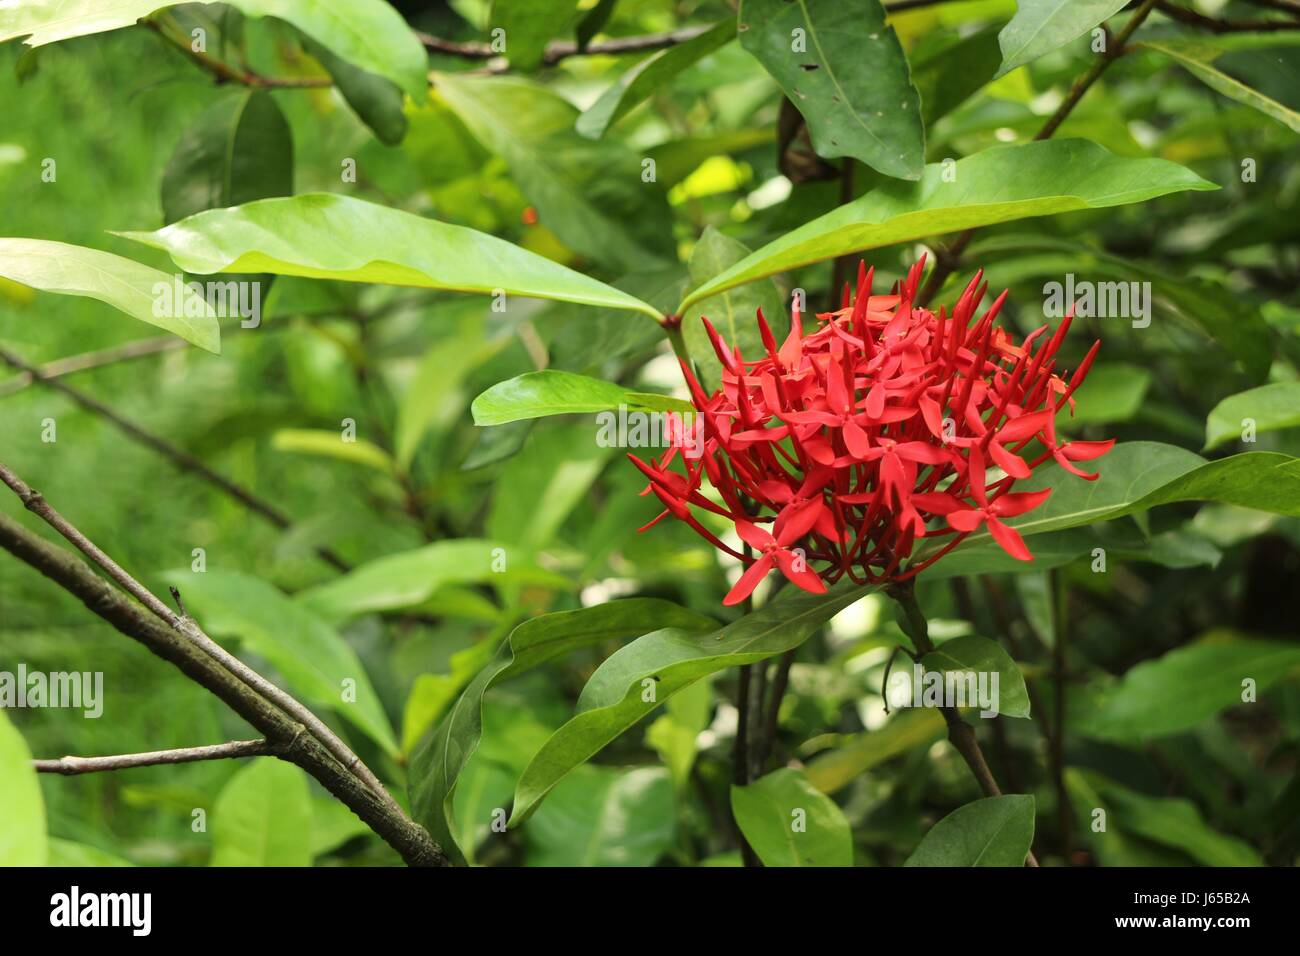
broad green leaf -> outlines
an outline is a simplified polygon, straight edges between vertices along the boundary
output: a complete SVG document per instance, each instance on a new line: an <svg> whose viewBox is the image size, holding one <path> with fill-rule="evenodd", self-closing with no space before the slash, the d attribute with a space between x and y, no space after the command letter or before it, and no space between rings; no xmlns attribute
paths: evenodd
<svg viewBox="0 0 1300 956"><path fill-rule="evenodd" d="M913 82L920 94L922 115L927 128L955 109L992 80L998 68L1001 56L997 39L998 25L989 25L966 37L954 32L946 44L925 50L925 55L910 57Z"/></svg>
<svg viewBox="0 0 1300 956"><path fill-rule="evenodd" d="M135 865L121 857L85 843L55 838L49 838L49 866L56 867L99 868L104 867L129 867Z"/></svg>
<svg viewBox="0 0 1300 956"><path fill-rule="evenodd" d="M1064 139L989 148L956 162L946 183L942 164L928 164L919 182L891 181L766 245L705 285L692 291L677 312L684 315L687 307L708 296L766 276L857 251L1023 218L1138 202L1175 192L1217 188L1183 167L1160 159L1121 159L1089 141Z"/></svg>
<svg viewBox="0 0 1300 956"><path fill-rule="evenodd" d="M921 660L925 669L955 674L955 685L965 697L965 706L978 710L984 707L978 696L979 679L981 675L991 675L984 678L992 699L990 709L1002 716L1025 718L1030 717L1030 705L1023 675L1013 660L999 644L984 637L969 635L945 642ZM997 691L994 695L991 680L996 673L998 681Z"/></svg>
<svg viewBox="0 0 1300 956"><path fill-rule="evenodd" d="M368 613L402 609L420 604L445 585L509 582L531 583L554 588L570 586L567 579L541 568L526 554L493 541L478 539L446 539L413 550L392 554L370 561L337 578L299 593L295 602L327 620L338 621Z"/></svg>
<svg viewBox="0 0 1300 956"><path fill-rule="evenodd" d="M549 801L533 816L525 830L528 866L652 866L672 844L675 826L673 787L666 770L652 767L627 770L586 765L557 788Z"/></svg>
<svg viewBox="0 0 1300 956"><path fill-rule="evenodd" d="M1100 796L1100 802L1092 807L1106 810L1107 825L1184 852L1203 865L1218 867L1262 866L1264 862L1254 848L1239 839L1218 833L1206 825L1194 803L1186 799L1149 796L1123 786L1096 773L1069 768L1067 772Z"/></svg>
<svg viewBox="0 0 1300 956"><path fill-rule="evenodd" d="M233 208L206 211L153 232L127 232L121 234L169 253L180 268L193 273L267 273L493 294L497 290L510 294L640 311L659 317L657 310L635 298L493 236L341 195L317 193L263 200Z"/></svg>
<svg viewBox="0 0 1300 956"><path fill-rule="evenodd" d="M1128 0L1017 0L1017 13L998 35L1004 61L996 76L1001 76L1066 44L1089 31L1125 7Z"/></svg>
<svg viewBox="0 0 1300 956"><path fill-rule="evenodd" d="M645 413L673 412L690 415L695 409L689 402L651 393L636 392L606 381L559 370L544 370L524 374L490 387L473 401L472 410L475 424L482 426L497 425L527 419L566 414L592 414L625 408L629 411Z"/></svg>
<svg viewBox="0 0 1300 956"><path fill-rule="evenodd" d="M903 865L914 867L1019 867L1024 865L1033 839L1035 820L1035 805L1033 796L1012 794L981 799L960 807L934 825Z"/></svg>
<svg viewBox="0 0 1300 956"><path fill-rule="evenodd" d="M342 58L366 70L386 76L415 95L422 95L426 87L427 58L421 43L396 10L383 0L222 0L251 17L271 16L288 22ZM0 43L24 35L27 44L34 47L71 38L128 27L153 13L178 4L167 0L26 0L0 6Z"/></svg>
<svg viewBox="0 0 1300 956"><path fill-rule="evenodd" d="M234 775L218 795L212 810L212 847L211 866L306 867L312 863L312 806L306 774L295 765L273 758L255 758Z"/></svg>
<svg viewBox="0 0 1300 956"><path fill-rule="evenodd" d="M1139 45L1170 57L1215 91L1271 117L1296 132L1300 132L1300 99L1297 95L1297 86L1300 81L1300 44L1267 36L1236 37L1146 42Z"/></svg>
<svg viewBox="0 0 1300 956"><path fill-rule="evenodd" d="M495 650L493 641L482 640L449 656L450 673L421 674L415 680L408 695L404 709L402 729L402 752L407 754L411 753L426 733L442 715L474 676L489 662Z"/></svg>
<svg viewBox="0 0 1300 956"><path fill-rule="evenodd" d="M163 576L178 589L201 626L213 637L237 637L247 649L267 660L282 674L290 690L317 705L333 710L383 747L390 754L397 754L397 742L379 699L355 651L330 625L262 579L238 572L209 570L205 572L173 571Z"/></svg>
<svg viewBox="0 0 1300 956"><path fill-rule="evenodd" d="M271 446L278 451L333 458L372 468L391 476L396 473L396 464L388 453L373 443L363 440L345 440L340 432L320 429L281 429L272 435Z"/></svg>
<svg viewBox="0 0 1300 956"><path fill-rule="evenodd" d="M408 120L404 110L405 96L401 88L384 76L364 70L333 54L329 49L309 40L306 47L331 76L339 92L358 117L374 132L379 141L387 145L395 145L403 140L408 127Z"/></svg>
<svg viewBox="0 0 1300 956"><path fill-rule="evenodd" d="M576 0L492 0L491 11L488 18L489 31L502 30L505 46L504 53L514 70L533 71L541 64L546 45L552 38L566 34L578 16Z"/></svg>
<svg viewBox="0 0 1300 956"><path fill-rule="evenodd" d="M478 746L482 728L482 702L487 690L501 681L523 673L572 650L636 636L657 628L668 627L704 632L717 626L712 620L656 598L630 598L583 609L543 615L520 624L502 644L493 661L479 672L441 723L416 752L410 765L410 795L414 816L449 853L457 847L450 807L459 776Z"/></svg>
<svg viewBox="0 0 1300 956"><path fill-rule="evenodd" d="M789 328L789 312L774 281L769 279L757 282L696 301L689 310L682 312L682 331L689 353L696 364L705 387L716 387L720 384L721 365L709 340L701 318L708 318L730 347L738 347L748 360L762 355L764 349L756 317L757 310L761 309L778 342L784 341ZM692 249L689 265L691 283L696 286L706 284L747 257L751 252L745 245L709 226Z"/></svg>
<svg viewBox="0 0 1300 956"><path fill-rule="evenodd" d="M1083 385L1075 392L1076 404L1073 413L1066 407L1057 418L1057 429L1067 431L1078 426L1128 421L1140 411L1152 377L1149 369L1123 363L1110 363L1094 365Z"/></svg>
<svg viewBox="0 0 1300 956"><path fill-rule="evenodd" d="M628 271L643 270L671 257L671 219L664 194L643 178L648 172L638 156L612 138L595 141L578 135L574 128L579 111L552 90L516 77L485 77L437 73L436 90L480 143L504 160L520 190L535 207L541 224L553 231L566 246L595 261Z"/></svg>
<svg viewBox="0 0 1300 956"><path fill-rule="evenodd" d="M32 756L23 737L13 725L4 710L0 708L0 777L4 782L0 789L0 866L45 866L48 853L45 810L37 774L31 764Z"/></svg>
<svg viewBox="0 0 1300 956"><path fill-rule="evenodd" d="M1137 665L1089 701L1072 722L1075 732L1098 738L1125 742L1140 741L1189 730L1232 706L1253 706L1243 702L1248 680L1254 693L1261 695L1271 686L1291 674L1300 673L1300 646L1280 641L1213 635Z"/></svg>
<svg viewBox="0 0 1300 956"><path fill-rule="evenodd" d="M842 811L832 800L814 786L802 772L789 768L781 768L744 787L731 786L731 806L735 820L746 840L764 865L770 867L847 867L852 865L853 849L850 826Z"/></svg>
<svg viewBox="0 0 1300 956"><path fill-rule="evenodd" d="M1269 384L1230 396L1216 405L1207 418L1205 451L1241 439L1249 419L1254 434L1300 426L1300 382L1290 381Z"/></svg>
<svg viewBox="0 0 1300 956"><path fill-rule="evenodd" d="M932 708L910 708L896 712L881 728L857 735L833 749L819 754L810 761L805 771L811 784L823 793L833 793L845 787L864 772L896 756L914 749L929 746L944 735L946 725L939 711Z"/></svg>
<svg viewBox="0 0 1300 956"><path fill-rule="evenodd" d="M602 137L607 129L637 105L658 91L676 75L734 38L736 34L736 20L728 18L696 37L652 54L625 72L578 118L575 128L580 135L595 139Z"/></svg>
<svg viewBox="0 0 1300 956"><path fill-rule="evenodd" d="M666 627L643 636L615 652L593 674L580 696L577 715L565 724L535 756L518 782L511 822L512 826L526 819L556 783L661 704L695 681L727 668L764 660L800 645L836 613L861 598L871 588L837 587L828 595L814 595L793 587L783 590L768 606L712 633L692 633L677 627Z"/></svg>
<svg viewBox="0 0 1300 956"><path fill-rule="evenodd" d="M176 277L125 258L101 251L53 241L21 238L0 238L0 277L39 290L92 298L104 302L137 319L174 334L210 352L220 353L220 336L217 318L205 299Z"/></svg>
<svg viewBox="0 0 1300 956"><path fill-rule="evenodd" d="M920 178L924 164L924 138L919 95L911 82L906 57L892 25L885 24L885 9L878 0L864 0L852 4L831 0L742 0L739 16L740 45L756 57L776 80L806 120L814 149L822 158L852 157L888 176L912 180Z"/></svg>
<svg viewBox="0 0 1300 956"><path fill-rule="evenodd" d="M222 99L205 111L185 130L163 173L161 196L164 222L171 223L205 210L232 206L274 196L287 196L293 194L293 144L289 125L269 92L251 89Z"/></svg>

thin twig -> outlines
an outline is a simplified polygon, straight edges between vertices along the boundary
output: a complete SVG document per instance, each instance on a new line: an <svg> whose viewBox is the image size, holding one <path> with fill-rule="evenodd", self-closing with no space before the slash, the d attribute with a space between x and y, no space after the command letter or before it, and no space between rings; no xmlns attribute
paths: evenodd
<svg viewBox="0 0 1300 956"><path fill-rule="evenodd" d="M178 50L215 77L218 83L235 83L252 88L262 89L279 88L322 88L334 86L333 80L329 77L311 76L291 77L269 76L233 66L205 52L197 50L186 40L173 34L158 19L146 18L141 22L157 33Z"/></svg>
<svg viewBox="0 0 1300 956"><path fill-rule="evenodd" d="M37 773L52 773L66 776L151 766L167 765L221 759L274 755L282 749L266 740L242 740L213 745L183 748L160 751L96 757L66 756L56 759L38 759L31 762Z"/></svg>
<svg viewBox="0 0 1300 956"><path fill-rule="evenodd" d="M785 694L788 687L790 672L796 653L795 648L783 653L778 663L772 684L771 697L768 703L759 754L758 762L760 770L765 768L769 759L779 727L780 709Z"/></svg>
<svg viewBox="0 0 1300 956"><path fill-rule="evenodd" d="M303 724L295 720L195 645L190 639L155 618L92 571L73 554L54 545L0 513L0 548L7 550L83 602L89 610L182 671L187 677L209 690L278 747L276 756L300 766L350 809L413 866L449 866L450 861L426 831L341 764Z"/></svg>
<svg viewBox="0 0 1300 956"><path fill-rule="evenodd" d="M584 51L573 41L553 41L546 46L542 62L547 65L554 65L565 59L579 54L594 55L611 55L660 49L680 44L700 35L712 27L704 26L687 28L652 34L617 38L588 44ZM474 60L485 60L503 56L487 43L471 41L465 42L448 40L416 30L416 35L428 49L438 53Z"/></svg>
<svg viewBox="0 0 1300 956"><path fill-rule="evenodd" d="M1172 19L1218 34L1242 32L1263 32L1292 31L1300 29L1300 22L1281 20L1228 20L1210 17L1172 3L1162 0L1156 4L1156 8Z"/></svg>
<svg viewBox="0 0 1300 956"><path fill-rule="evenodd" d="M0 360L27 374L40 383L60 392L82 407L108 420L132 438L168 458L183 470L191 472L212 484L283 531L290 528L292 523L286 515L239 484L219 474L198 459L124 417L106 405L83 392L59 380L45 378L40 368L33 366L6 349L0 347ZM315 548L316 555L336 569L345 573L351 570L351 565L330 548L322 545Z"/></svg>
<svg viewBox="0 0 1300 956"><path fill-rule="evenodd" d="M190 347L186 341L176 336L164 335L135 340L118 346L92 351L42 364L36 368L36 374L24 372L0 384L0 397L6 397L21 391L37 381L44 381L79 372L167 352L182 350Z"/></svg>
<svg viewBox="0 0 1300 956"><path fill-rule="evenodd" d="M0 480L16 493L27 509L42 519L105 571L108 575L162 621L180 633L250 687L301 723L348 769L374 790L379 797L397 810L397 804L389 792L355 753L313 713L289 694L270 682L227 651L205 633L192 618L177 614L134 578L51 506L44 498L4 464L0 462Z"/></svg>

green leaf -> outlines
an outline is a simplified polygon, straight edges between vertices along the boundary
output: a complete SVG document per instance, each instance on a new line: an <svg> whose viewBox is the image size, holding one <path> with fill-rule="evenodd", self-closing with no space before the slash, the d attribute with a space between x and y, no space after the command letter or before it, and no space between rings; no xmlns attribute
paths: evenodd
<svg viewBox="0 0 1300 956"><path fill-rule="evenodd" d="M1001 57L997 35L1000 27L994 23L966 36L954 32L942 45L927 48L923 55L911 57L912 80L920 95L923 120L927 128L955 109L992 80L998 68Z"/></svg>
<svg viewBox="0 0 1300 956"><path fill-rule="evenodd" d="M125 232L120 234L167 252L188 273L257 272L493 294L497 290L510 294L640 311L659 318L659 312L636 298L498 238L472 230L341 195L318 193L263 200L228 209L209 210L153 232Z"/></svg>
<svg viewBox="0 0 1300 956"><path fill-rule="evenodd" d="M920 178L924 164L924 136L918 91L911 83L907 61L893 26L886 24L884 6L877 0L848 4L831 0L742 0L739 16L740 45L758 59L806 119L814 150L823 158L852 157L888 176L912 180Z"/></svg>
<svg viewBox="0 0 1300 956"><path fill-rule="evenodd" d="M1261 694L1278 681L1300 670L1300 646L1278 641L1213 634L1206 638L1134 666L1086 706L1072 723L1078 733L1097 738L1125 742L1147 740L1191 729L1232 706L1253 706L1243 703L1246 680L1252 681L1255 693Z"/></svg>
<svg viewBox="0 0 1300 956"><path fill-rule="evenodd" d="M607 411L617 412L622 407L630 411L646 413L671 412L690 415L695 409L689 402L657 394L632 391L610 382L559 370L542 370L521 375L493 386L479 395L471 405L475 425L486 426L561 414L591 414Z"/></svg>
<svg viewBox="0 0 1300 956"><path fill-rule="evenodd" d="M864 772L898 755L932 744L944 735L946 725L939 711L932 708L914 708L895 712L882 727L857 735L833 749L817 755L808 765L805 772L813 786L824 793L833 793L845 787Z"/></svg>
<svg viewBox="0 0 1300 956"><path fill-rule="evenodd" d="M211 866L306 867L312 863L312 809L307 777L297 766L277 759L255 758L235 774L217 796L213 809Z"/></svg>
<svg viewBox="0 0 1300 956"><path fill-rule="evenodd" d="M1255 434L1300 426L1300 382L1290 381L1270 384L1242 392L1224 399L1214 407L1207 418L1205 451L1241 438L1246 418L1252 420Z"/></svg>
<svg viewBox="0 0 1300 956"><path fill-rule="evenodd" d="M764 865L770 867L792 867L815 866L847 867L852 865L853 850L850 826L840 808L800 772L790 768L781 768L744 787L732 786L730 793L733 815L746 840Z"/></svg>
<svg viewBox="0 0 1300 956"><path fill-rule="evenodd" d="M540 66L548 40L567 33L578 16L576 0L493 0L488 21L489 30L504 30L505 54L514 70L531 71Z"/></svg>
<svg viewBox="0 0 1300 956"><path fill-rule="evenodd" d="M171 223L207 209L226 207L275 196L287 196L293 194L293 144L290 128L274 99L267 91L251 90L221 99L197 118L184 132L164 171L161 194L164 222Z"/></svg>
<svg viewBox="0 0 1300 956"><path fill-rule="evenodd" d="M959 677L959 684L963 694L978 686L979 675L986 674L991 698L991 710L1002 716L1024 718L1030 717L1030 705L1023 675L1013 660L999 644L984 637L968 635L945 642L922 659L923 666L928 670L957 674L970 674L975 683ZM981 705L978 695L966 696L966 706L978 709ZM991 674L998 677L997 690L993 692Z"/></svg>
<svg viewBox="0 0 1300 956"><path fill-rule="evenodd" d="M520 190L536 208L540 223L554 232L564 244L592 260L629 271L645 270L673 256L671 218L664 193L643 180L645 169L640 158L614 139L592 141L574 132L579 111L552 90L516 77L474 77L441 73L436 76L436 90L480 143L504 160Z"/></svg>
<svg viewBox="0 0 1300 956"><path fill-rule="evenodd" d="M736 20L728 18L690 40L652 54L622 74L576 121L575 128L580 135L597 140L616 122L641 102L660 90L675 76L733 39L736 34Z"/></svg>
<svg viewBox="0 0 1300 956"><path fill-rule="evenodd" d="M220 334L217 319L203 297L194 294L187 285L182 284L179 301L174 297L176 277L113 254L59 242L21 238L0 238L0 277L40 290L93 298L111 305L130 316L174 334L212 353L220 353Z"/></svg>
<svg viewBox="0 0 1300 956"><path fill-rule="evenodd" d="M871 588L837 587L828 595L815 595L792 587L781 592L769 605L713 633L701 634L670 626L645 635L615 652L593 674L579 698L578 713L552 736L532 760L517 784L511 826L526 820L553 786L575 767L583 763L657 707L694 682L726 668L764 660L800 645L837 612L865 595Z"/></svg>
<svg viewBox="0 0 1300 956"><path fill-rule="evenodd" d="M1205 824L1196 806L1186 799L1153 797L1134 791L1098 774L1070 768L1066 772L1078 790L1081 783L1101 798L1088 810L1105 809L1108 828L1115 827L1159 844L1183 851L1199 863L1216 867L1262 866L1264 862L1257 851L1241 840L1218 833Z"/></svg>
<svg viewBox="0 0 1300 956"><path fill-rule="evenodd" d="M788 310L774 281L766 280L723 292L695 302L689 310L681 313L683 337L707 387L720 384L721 365L709 340L701 318L706 316L730 346L740 348L743 356L751 357L763 354L764 348L755 315L760 308L779 343L784 340L789 328ZM750 251L745 245L709 226L692 249L689 264L691 281L694 286L704 285L750 255Z"/></svg>
<svg viewBox="0 0 1300 956"><path fill-rule="evenodd" d="M652 866L671 845L675 827L673 787L666 771L653 767L628 770L589 766L581 768L553 792L551 800L534 815L525 831L528 846L527 865L548 867L601 866Z"/></svg>
<svg viewBox="0 0 1300 956"><path fill-rule="evenodd" d="M1170 57L1215 91L1271 117L1296 132L1300 132L1300 102L1296 96L1297 82L1300 78L1300 47L1294 42L1263 36L1245 35L1239 38L1233 37L1179 41L1145 42L1138 45Z"/></svg>
<svg viewBox="0 0 1300 956"><path fill-rule="evenodd" d="M280 429L271 438L271 446L278 451L334 458L372 468L391 476L396 473L396 464L387 452L370 442L363 440L345 441L340 432L330 430L308 429Z"/></svg>
<svg viewBox="0 0 1300 956"><path fill-rule="evenodd" d="M981 799L960 807L934 825L904 864L905 866L944 867L1019 867L1024 865L1033 839L1035 820L1034 797L1026 795L1005 795Z"/></svg>
<svg viewBox="0 0 1300 956"><path fill-rule="evenodd" d="M1150 369L1123 363L1107 363L1094 366L1083 384L1075 394L1077 403L1072 415L1068 408L1063 409L1057 420L1057 429L1068 430L1086 425L1101 424L1128 421L1140 411L1152 378Z"/></svg>
<svg viewBox="0 0 1300 956"><path fill-rule="evenodd" d="M49 838L49 866L56 867L97 868L104 867L129 867L135 865L121 857L85 843L55 838Z"/></svg>
<svg viewBox="0 0 1300 956"><path fill-rule="evenodd" d="M32 757L25 741L10 721L4 710L0 708L0 778L5 782L0 788L0 866L45 866L48 852L44 804L36 772L31 763Z"/></svg>
<svg viewBox="0 0 1300 956"><path fill-rule="evenodd" d="M245 573L210 570L198 574L187 570L169 572L163 577L178 587L189 608L209 635L235 637L249 650L270 662L283 676L291 690L315 704L333 710L394 755L398 746L384 710L355 651L324 621L268 583ZM345 698L345 690L355 687L355 700Z"/></svg>
<svg viewBox="0 0 1300 956"><path fill-rule="evenodd" d="M409 124L404 109L405 97L401 88L385 77L362 69L333 54L327 48L309 40L306 47L331 76L339 92L361 121L373 131L379 141L387 145L396 145L404 138Z"/></svg>
<svg viewBox="0 0 1300 956"><path fill-rule="evenodd" d="M670 699L666 706L666 712L646 728L646 743L658 753L671 774L676 789L681 792L689 785L691 770L696 759L698 736L708 727L712 713L713 695L712 681L705 679L690 686Z"/></svg>
<svg viewBox="0 0 1300 956"><path fill-rule="evenodd" d="M414 754L409 774L413 815L449 853L457 846L451 809L458 778L478 746L482 728L482 698L491 687L571 651L609 641L626 639L661 626L701 632L714 629L715 622L669 602L653 598L629 598L592 607L543 615L518 625L499 649L495 658L469 685L437 729Z"/></svg>
<svg viewBox="0 0 1300 956"><path fill-rule="evenodd" d="M1180 191L1218 188L1183 167L1165 160L1119 158L1089 141L1064 139L989 148L956 162L946 183L942 164L928 164L919 183L889 182L768 244L687 296L678 313L700 299L756 279L857 251L1018 219L1137 202Z"/></svg>
<svg viewBox="0 0 1300 956"><path fill-rule="evenodd" d="M326 620L337 621L368 613L402 609L420 604L445 585L503 582L533 583L554 588L569 587L568 579L538 567L531 557L493 541L478 539L447 539L416 549L385 556L366 563L337 578L302 592L296 597L297 603Z"/></svg>
<svg viewBox="0 0 1300 956"><path fill-rule="evenodd" d="M332 796L324 797L312 796L311 801L311 855L315 859L331 852L355 837L373 833L366 824L346 805Z"/></svg>
<svg viewBox="0 0 1300 956"><path fill-rule="evenodd" d="M1052 51L1061 47L1092 29L1125 7L1128 0L1017 0L1017 13L998 35L1004 61L996 76L1001 76Z"/></svg>

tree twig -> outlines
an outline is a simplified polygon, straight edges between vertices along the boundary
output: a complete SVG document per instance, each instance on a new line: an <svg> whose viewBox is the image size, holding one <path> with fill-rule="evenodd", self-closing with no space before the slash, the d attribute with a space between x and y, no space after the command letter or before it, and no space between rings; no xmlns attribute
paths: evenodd
<svg viewBox="0 0 1300 956"><path fill-rule="evenodd" d="M1155 5L1159 11L1173 19L1218 34L1241 32L1263 32L1292 31L1300 29L1300 22L1283 20L1227 20L1204 15L1190 9L1181 7L1174 3L1162 0Z"/></svg>
<svg viewBox="0 0 1300 956"><path fill-rule="evenodd" d="M183 470L191 472L204 479L280 529L285 530L291 527L291 520L275 507L259 498L246 488L214 471L198 459L124 417L113 409L76 388L56 379L45 378L40 369L28 363L12 352L0 347L0 360L32 377L36 381L65 395L81 407L106 419L132 438L166 457ZM337 570L345 573L351 570L351 565L330 548L322 545L314 549L318 556Z"/></svg>
<svg viewBox="0 0 1300 956"><path fill-rule="evenodd" d="M151 616L91 570L74 555L42 539L0 513L0 546L81 600L88 609L181 670L185 675L217 696L281 750L275 755L303 768L351 810L413 866L445 866L451 863L425 830L392 805L335 758L325 745L294 719L197 646L190 638Z"/></svg>
<svg viewBox="0 0 1300 956"><path fill-rule="evenodd" d="M70 374L167 352L183 350L190 347L186 341L172 335L165 335L139 339L116 346L84 353L66 358L45 363L37 367L35 374L25 371L0 384L0 397L6 397L21 391L35 382L44 381Z"/></svg>
<svg viewBox="0 0 1300 956"><path fill-rule="evenodd" d="M55 759L38 759L31 762L37 773L52 773L66 776L141 767L176 764L221 759L275 755L282 749L266 740L243 740L219 744L158 751L96 757L66 756Z"/></svg>
<svg viewBox="0 0 1300 956"><path fill-rule="evenodd" d="M252 88L264 89L277 88L322 88L334 86L333 80L329 77L311 76L284 77L268 76L233 66L205 52L196 50L184 38L176 36L158 19L150 17L143 20L143 24L153 30L199 66L213 75L219 83L235 83Z"/></svg>
<svg viewBox="0 0 1300 956"><path fill-rule="evenodd" d="M270 682L212 640L193 619L174 612L91 541L4 464L0 462L0 480L18 496L28 510L40 517L101 568L116 582L162 621L183 635L197 647L259 694L305 726L342 765L375 791L376 795L393 809L401 812L393 797L357 755L313 713L289 694Z"/></svg>

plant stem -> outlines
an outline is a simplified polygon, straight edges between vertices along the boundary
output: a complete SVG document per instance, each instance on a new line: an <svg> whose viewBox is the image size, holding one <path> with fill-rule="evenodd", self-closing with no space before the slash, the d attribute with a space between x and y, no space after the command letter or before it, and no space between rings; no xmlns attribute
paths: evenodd
<svg viewBox="0 0 1300 956"><path fill-rule="evenodd" d="M132 768L254 756L277 755L282 749L266 740L244 740L218 744L160 751L96 757L65 756L55 759L39 759L31 761L36 772L70 775Z"/></svg>

